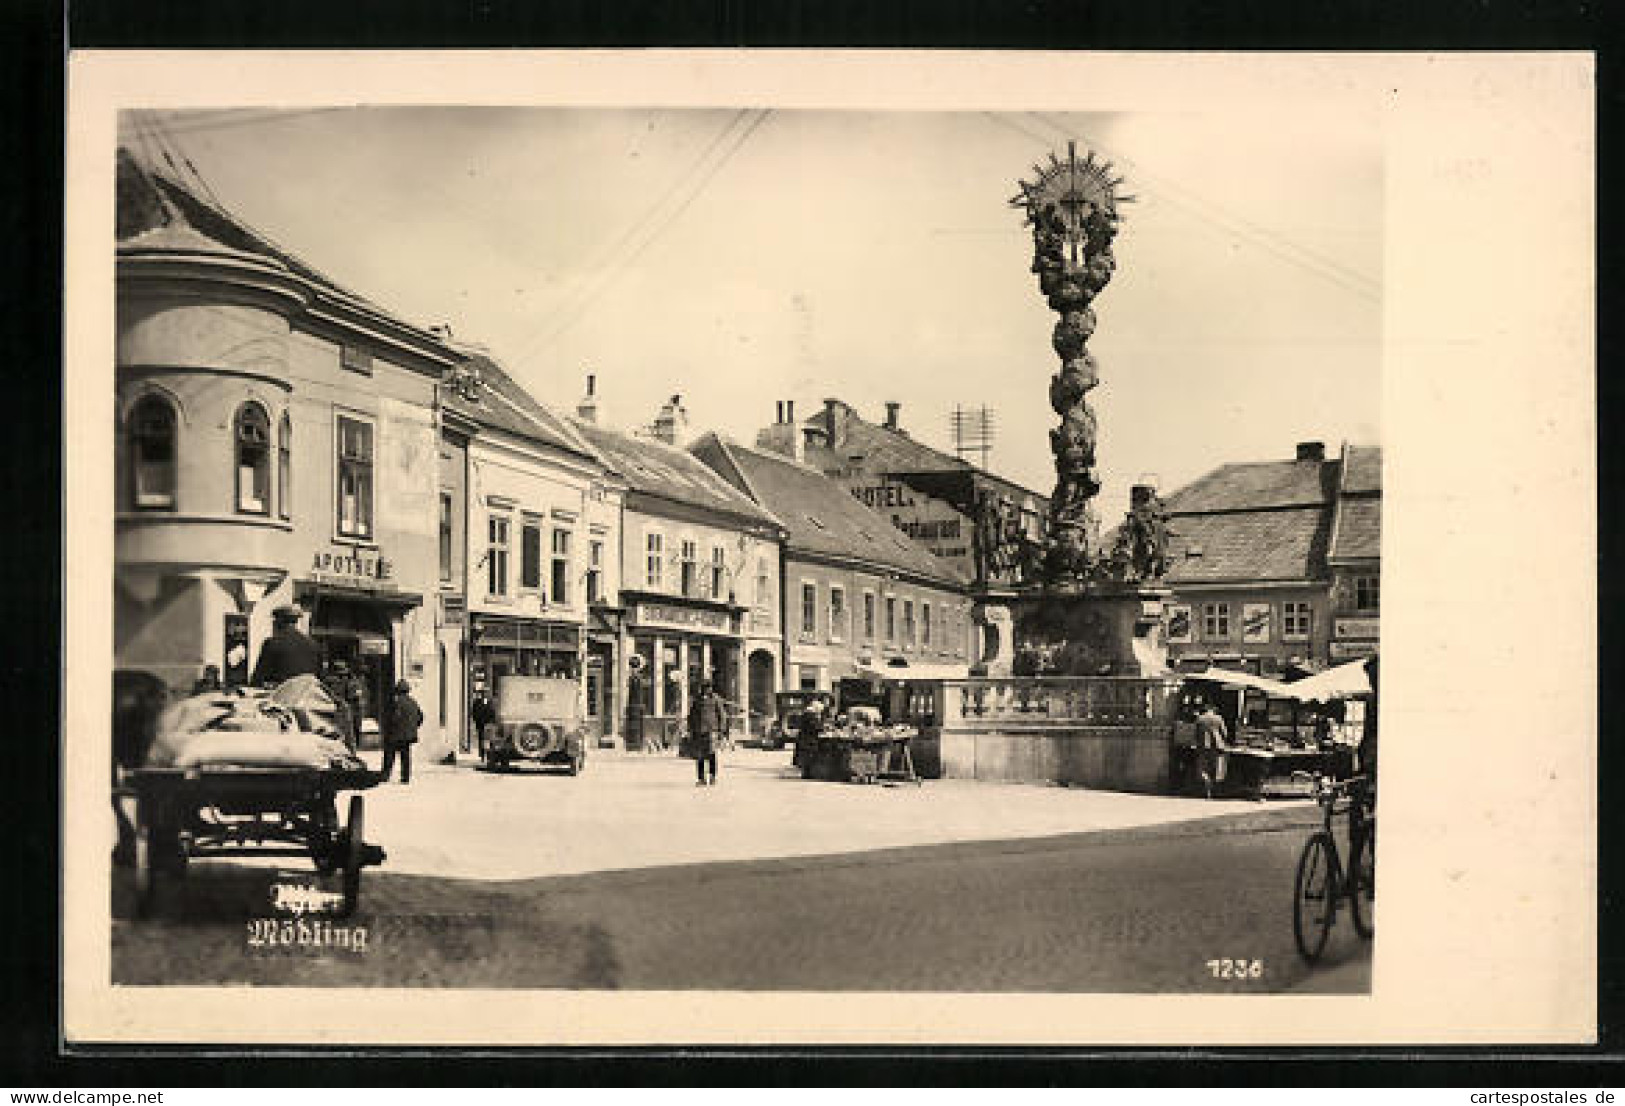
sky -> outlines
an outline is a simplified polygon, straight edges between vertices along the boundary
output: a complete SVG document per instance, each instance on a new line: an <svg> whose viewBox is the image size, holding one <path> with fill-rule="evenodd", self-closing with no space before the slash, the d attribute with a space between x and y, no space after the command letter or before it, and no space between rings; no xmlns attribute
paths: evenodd
<svg viewBox="0 0 1625 1106"><path fill-rule="evenodd" d="M1374 120L1312 115L1284 103L1276 114L1110 114L424 108L184 111L156 117L224 206L343 285L417 325L448 324L457 339L482 344L542 401L571 412L590 372L597 376L601 421L624 430L649 423L666 397L680 393L694 425L750 443L786 398L804 415L836 396L877 422L887 401L901 402L901 425L919 440L951 451L949 416L955 406L991 408L996 429L989 468L1046 494L1053 485L1047 381L1059 366L1049 341L1054 320L1030 272L1031 237L1008 200L1052 151L1064 158L1069 139L1113 163L1133 201L1115 245L1117 276L1095 302L1101 385L1088 396L1099 420L1100 515L1109 522L1126 509L1129 485L1149 477L1167 492L1226 462L1290 458L1298 440L1379 444L1383 202L1382 136Z"/></svg>

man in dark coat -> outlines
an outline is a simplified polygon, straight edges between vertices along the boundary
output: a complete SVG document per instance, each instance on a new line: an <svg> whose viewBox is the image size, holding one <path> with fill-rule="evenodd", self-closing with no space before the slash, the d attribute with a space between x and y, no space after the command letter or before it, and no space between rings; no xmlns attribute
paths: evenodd
<svg viewBox="0 0 1625 1106"><path fill-rule="evenodd" d="M476 738L478 755L483 761L486 735L486 726L495 722L497 717L496 709L483 689L476 690L470 709L470 714Z"/></svg>
<svg viewBox="0 0 1625 1106"><path fill-rule="evenodd" d="M411 772L411 748L418 740L418 731L423 721L422 712L412 696L409 682L401 679L396 686L396 694L388 709L383 735L382 775L387 782L398 754L401 765L400 783L409 785Z"/></svg>
<svg viewBox="0 0 1625 1106"><path fill-rule="evenodd" d="M278 608L273 613L274 630L263 645L250 682L258 686L279 684L298 675L317 674L320 668L320 650L313 640L299 629L298 622L302 612L298 606L291 605Z"/></svg>
<svg viewBox="0 0 1625 1106"><path fill-rule="evenodd" d="M358 747L360 718L357 706L351 699L351 676L346 662L342 659L334 661L321 681L335 705L335 723L347 745L353 753Z"/></svg>
<svg viewBox="0 0 1625 1106"><path fill-rule="evenodd" d="M1224 721L1211 704L1204 704L1195 721L1195 734L1198 747L1198 765L1206 797L1212 799L1213 783L1223 781L1223 754L1228 738L1227 728Z"/></svg>
<svg viewBox="0 0 1625 1106"><path fill-rule="evenodd" d="M719 739L727 731L728 721L726 705L708 681L702 683L690 706L688 717L689 746L690 754L696 759L697 786L716 785L718 771L717 746ZM706 774L709 766L709 780Z"/></svg>

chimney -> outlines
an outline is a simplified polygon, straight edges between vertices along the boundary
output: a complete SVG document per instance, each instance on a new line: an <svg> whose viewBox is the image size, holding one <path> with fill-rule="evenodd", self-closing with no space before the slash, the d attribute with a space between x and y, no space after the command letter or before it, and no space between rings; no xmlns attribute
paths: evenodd
<svg viewBox="0 0 1625 1106"><path fill-rule="evenodd" d="M1296 461L1322 462L1325 460L1325 446L1323 441L1304 441L1296 444Z"/></svg>
<svg viewBox="0 0 1625 1106"><path fill-rule="evenodd" d="M886 414L884 428L891 430L899 430L899 418L900 402L894 401L885 402Z"/></svg>
<svg viewBox="0 0 1625 1106"><path fill-rule="evenodd" d="M586 388L585 393L578 403L576 410L577 416L581 421L589 423L596 423L597 419L598 406L595 393L595 375L590 373L586 377Z"/></svg>
<svg viewBox="0 0 1625 1106"><path fill-rule="evenodd" d="M687 414L681 403L681 396L675 393L662 407L651 428L652 437L668 445L679 445L687 436Z"/></svg>
<svg viewBox="0 0 1625 1106"><path fill-rule="evenodd" d="M1137 483L1131 487L1131 507L1138 507L1150 503L1155 496L1155 485L1147 483Z"/></svg>
<svg viewBox="0 0 1625 1106"><path fill-rule="evenodd" d="M793 401L781 401L776 403L776 420L773 425L758 431L756 442L758 447L790 458L799 462L805 457L801 429L793 423Z"/></svg>
<svg viewBox="0 0 1625 1106"><path fill-rule="evenodd" d="M784 401L776 401L776 406L775 425L781 425L785 422L784 413Z"/></svg>
<svg viewBox="0 0 1625 1106"><path fill-rule="evenodd" d="M787 400L785 403L785 422L792 424L795 422L794 400Z"/></svg>
<svg viewBox="0 0 1625 1106"><path fill-rule="evenodd" d="M831 449L835 449L837 442L837 407L840 401L827 397L824 401L824 422L825 444Z"/></svg>

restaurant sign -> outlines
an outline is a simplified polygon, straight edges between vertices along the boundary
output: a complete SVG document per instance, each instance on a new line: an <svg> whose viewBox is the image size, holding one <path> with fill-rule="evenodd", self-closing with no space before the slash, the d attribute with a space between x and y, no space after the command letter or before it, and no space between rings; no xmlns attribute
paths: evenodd
<svg viewBox="0 0 1625 1106"><path fill-rule="evenodd" d="M314 581L380 590L394 590L394 563L377 552L358 548L336 546L331 549L314 553L309 577Z"/></svg>
<svg viewBox="0 0 1625 1106"><path fill-rule="evenodd" d="M717 633L729 633L731 629L731 617L726 611L659 603L643 603L637 605L637 621L640 626L660 625L678 629Z"/></svg>
<svg viewBox="0 0 1625 1106"><path fill-rule="evenodd" d="M1334 621L1334 638L1341 640L1365 640L1374 639L1379 636L1380 618L1339 618Z"/></svg>

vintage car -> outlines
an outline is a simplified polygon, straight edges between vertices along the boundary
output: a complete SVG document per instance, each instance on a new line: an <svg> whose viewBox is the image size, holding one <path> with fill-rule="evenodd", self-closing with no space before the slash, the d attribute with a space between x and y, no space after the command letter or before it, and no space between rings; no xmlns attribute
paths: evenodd
<svg viewBox="0 0 1625 1106"><path fill-rule="evenodd" d="M776 716L769 725L763 740L764 747L771 749L780 749L796 740L800 733L803 714L815 703L820 704L824 717L829 718L834 712L834 697L831 692L812 690L796 690L779 693L776 697Z"/></svg>
<svg viewBox="0 0 1625 1106"><path fill-rule="evenodd" d="M522 760L564 768L569 775L577 775L584 768L586 744L578 681L569 678L508 675L499 678L495 706L497 720L487 725L483 740L483 757L487 770L506 770Z"/></svg>

